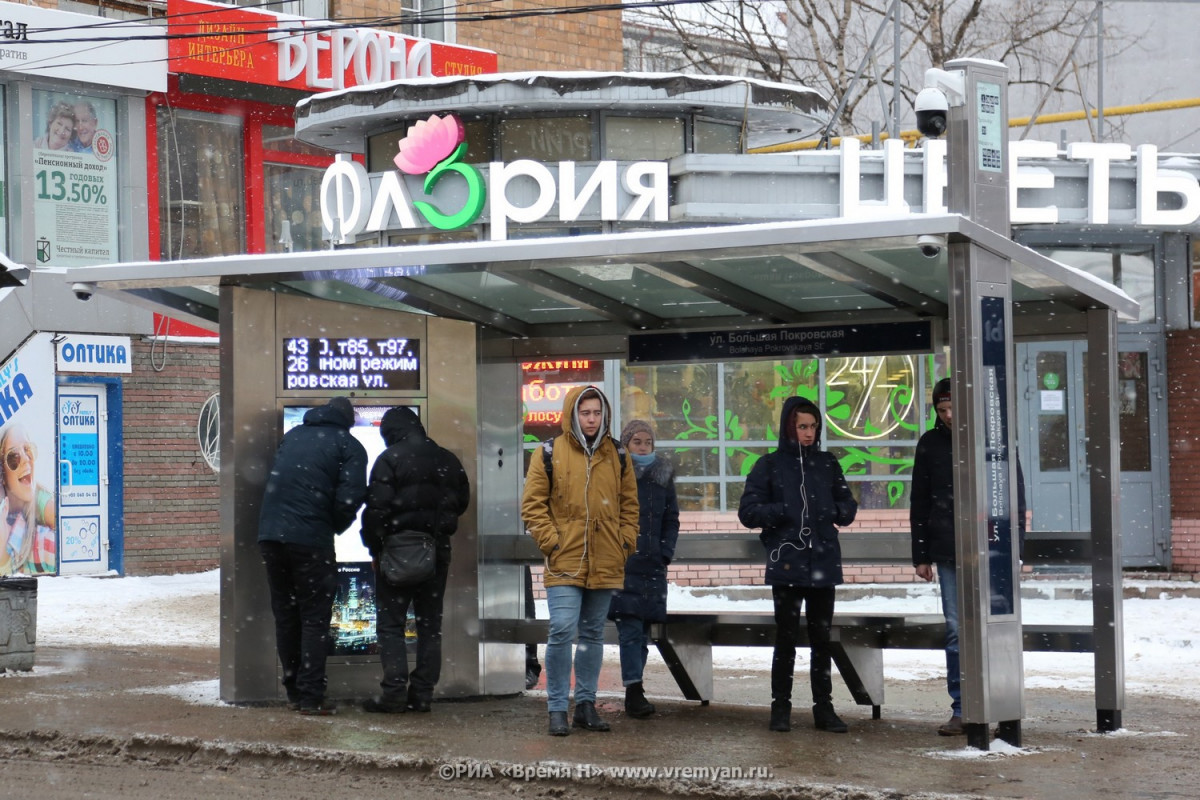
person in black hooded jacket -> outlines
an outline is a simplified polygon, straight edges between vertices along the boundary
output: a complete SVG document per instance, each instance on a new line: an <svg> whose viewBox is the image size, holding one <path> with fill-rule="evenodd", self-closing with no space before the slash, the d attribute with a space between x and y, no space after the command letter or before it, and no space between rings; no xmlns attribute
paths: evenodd
<svg viewBox="0 0 1200 800"><path fill-rule="evenodd" d="M346 397L335 397L323 406L308 410L301 424L286 433L279 445L261 503L258 543L266 571L276 632L276 644L289 704L303 714L322 715L332 712L324 703L327 680L325 671L333 603L338 584L334 536L346 530L356 517L366 493L367 452L350 432L355 417L352 404Z"/></svg>
<svg viewBox="0 0 1200 800"><path fill-rule="evenodd" d="M790 731L791 696L801 609L803 604L811 649L810 674L815 728L844 734L849 728L835 713L832 702L832 658L829 646L836 588L843 580L838 527L853 523L858 505L849 488L840 465L834 456L820 449L821 413L814 403L797 396L786 400L781 413L778 449L757 460L747 478L738 513L739 519L747 528L761 528L760 538L767 552L766 583L772 587L776 633L771 676L772 701L769 728L774 731Z"/></svg>
<svg viewBox="0 0 1200 800"><path fill-rule="evenodd" d="M935 426L920 437L915 453L910 494L910 529L912 541L912 561L916 575L924 581L932 581L936 571L946 627L945 647L947 670L947 689L952 705L950 718L937 729L938 734L944 736L962 735L961 688L954 496L954 467L951 424L953 416L950 378L943 378L936 383L932 391L932 402L936 415ZM1017 478L1019 547L1023 550L1026 510L1023 472L1018 457L1016 465Z"/></svg>
<svg viewBox="0 0 1200 800"><path fill-rule="evenodd" d="M381 434L388 447L372 466L361 532L363 543L371 553L376 578L377 630L383 674L381 698L364 702L365 711L399 713L408 710L428 712L441 667L441 632L443 601L451 557L451 536L456 532L459 518L467 509L470 499L469 480L460 460L428 436L415 411L399 405L386 411L381 421ZM378 566L384 540L392 534L408 530L432 534L436 542L436 565L434 577L417 586L391 586ZM409 674L405 632L409 605L413 604L417 630L417 666Z"/></svg>

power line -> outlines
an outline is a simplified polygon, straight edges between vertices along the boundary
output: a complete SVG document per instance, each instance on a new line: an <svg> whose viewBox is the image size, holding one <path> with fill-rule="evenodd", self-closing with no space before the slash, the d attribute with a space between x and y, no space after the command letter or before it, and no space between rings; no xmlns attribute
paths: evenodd
<svg viewBox="0 0 1200 800"><path fill-rule="evenodd" d="M572 16L580 14L655 8L682 5L709 4L720 0L640 0L633 2L597 3L585 6L563 6L515 11L456 13L438 15L414 14L397 16L348 18L338 21L328 18L300 18L262 21L261 30L253 30L257 21L243 21L248 33L282 38L355 29L366 26L379 27L390 25L429 25L437 22L476 23L535 17ZM35 41L7 42L6 46L77 43L95 45L92 49L100 49L104 43L143 41L206 39L228 39L232 32L223 30L174 33L45 39ZM8 72L34 72L39 64L49 61L56 67L128 66L185 60L192 56L184 55L153 59L143 59L120 62L109 61L97 62L39 59L7 68ZM254 10L285 3L289 0L272 0L253 6L238 6L155 17L151 22L158 23L223 14L234 9ZM113 20L95 24L54 28L27 28L27 32L77 31L101 28L116 30L136 24L139 30L147 26L147 21ZM207 55L235 52L262 44L256 42L207 50ZM468 5L491 5L498 0L482 0ZM317 23L292 28L291 22Z"/></svg>

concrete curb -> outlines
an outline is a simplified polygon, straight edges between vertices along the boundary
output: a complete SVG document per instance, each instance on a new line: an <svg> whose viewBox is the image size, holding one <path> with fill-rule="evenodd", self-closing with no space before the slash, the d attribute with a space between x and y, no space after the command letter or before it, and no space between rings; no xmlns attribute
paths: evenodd
<svg viewBox="0 0 1200 800"><path fill-rule="evenodd" d="M491 760L374 754L314 748L155 735L135 734L125 738L109 735L77 735L45 730L26 731L0 730L0 758L32 758L117 767L133 764L163 768L181 767L222 770L255 768L296 773L402 771L429 780L486 782L506 794L518 785L536 782L539 795L559 796L551 787L557 785L629 791L630 796L644 793L676 797L702 797L717 800L750 800L765 797L786 800L963 800L970 795L931 793L907 794L888 789L878 790L848 785L793 783L769 779L740 779L626 776L619 773L633 769L579 763L555 762L539 765L535 775L529 765Z"/></svg>

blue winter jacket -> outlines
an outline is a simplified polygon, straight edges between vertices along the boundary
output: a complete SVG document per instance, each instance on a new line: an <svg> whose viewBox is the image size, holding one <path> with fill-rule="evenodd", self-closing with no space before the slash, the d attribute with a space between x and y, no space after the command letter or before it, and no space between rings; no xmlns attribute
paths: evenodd
<svg viewBox="0 0 1200 800"><path fill-rule="evenodd" d="M261 505L258 541L286 543L321 549L333 549L335 535L344 531L353 523L366 495L367 452L350 432L354 419L353 407L346 398L338 397L323 406L311 409L304 416L303 423L286 433L277 451Z"/></svg>

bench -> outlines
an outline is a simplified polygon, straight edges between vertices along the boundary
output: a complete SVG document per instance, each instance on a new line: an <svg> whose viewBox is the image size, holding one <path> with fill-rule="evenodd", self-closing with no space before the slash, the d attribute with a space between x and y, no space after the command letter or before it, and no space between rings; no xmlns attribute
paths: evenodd
<svg viewBox="0 0 1200 800"><path fill-rule="evenodd" d="M871 706L873 718L880 718L884 695L882 652L886 649L943 649L946 629L942 615L890 613L834 614L831 638L833 662L856 703ZM712 647L718 646L774 646L775 626L772 613L668 612L667 621L652 626L650 636L685 698L707 705L714 695ZM762 545L755 534L687 534L680 536L674 563L762 563ZM842 535L843 563L911 563L909 534L873 533ZM1028 652L1094 652L1094 634L1091 625L1023 625L1023 649ZM1087 533L1030 534L1026 543L1026 563L1090 563L1090 539ZM537 645L547 640L549 624L546 620L506 619L482 619L482 641ZM540 564L542 558L529 536L485 536L480 538L481 555L485 562ZM606 625L606 644L618 644L615 625ZM798 644L808 646L807 631L801 625Z"/></svg>

